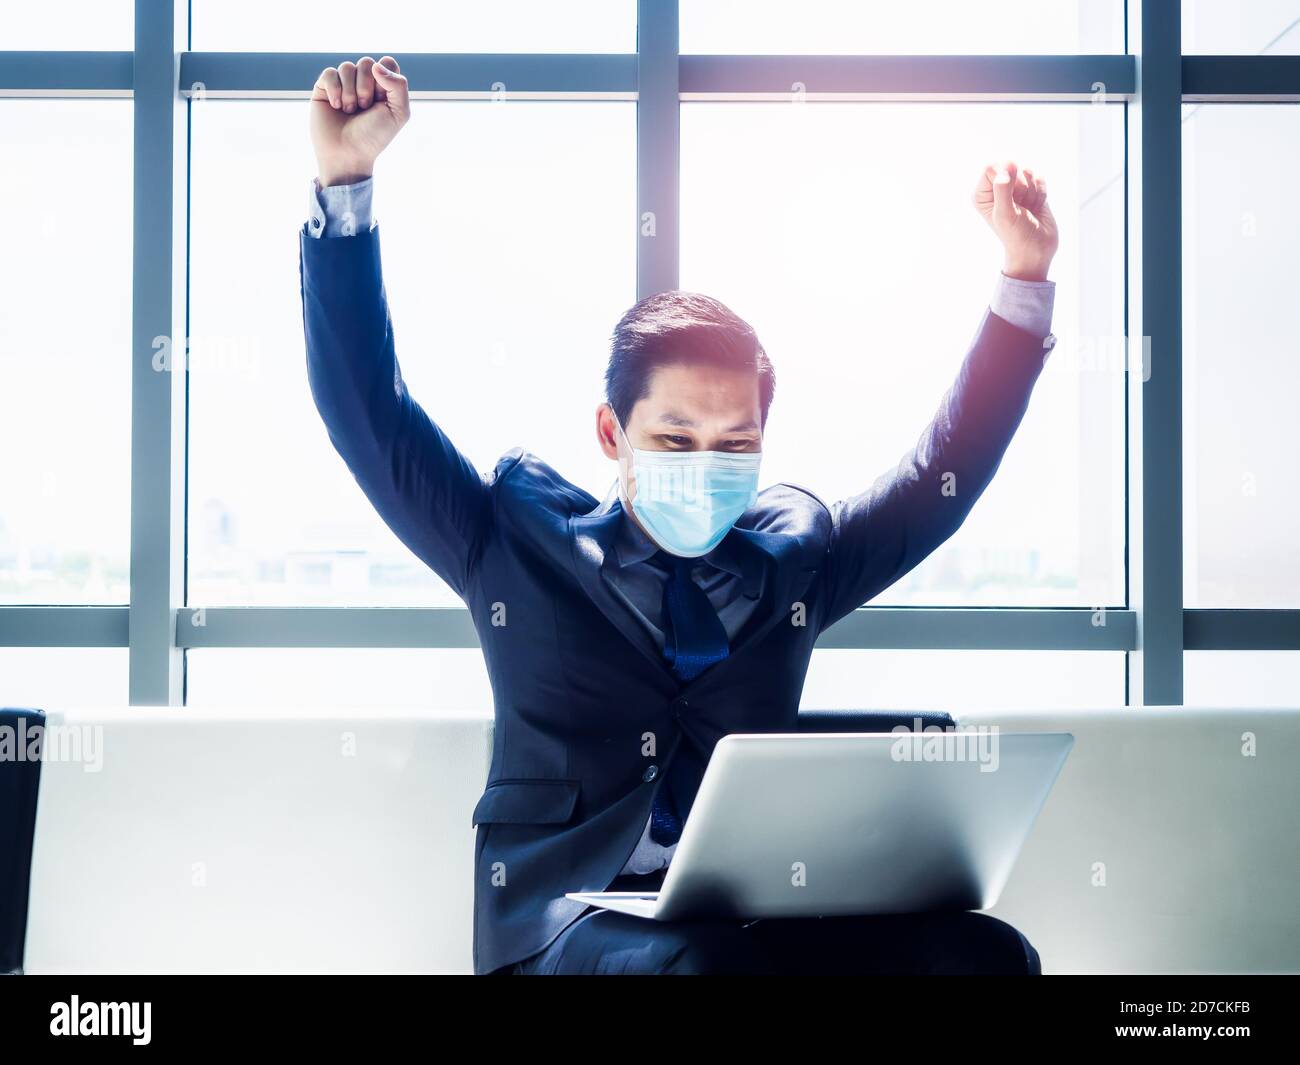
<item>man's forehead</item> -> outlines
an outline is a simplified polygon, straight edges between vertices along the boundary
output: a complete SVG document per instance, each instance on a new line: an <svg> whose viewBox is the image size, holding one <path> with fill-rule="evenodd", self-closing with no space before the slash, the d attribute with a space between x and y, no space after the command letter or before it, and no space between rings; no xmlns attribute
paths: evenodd
<svg viewBox="0 0 1300 1065"><path fill-rule="evenodd" d="M683 426L706 412L727 410L733 417L735 410L743 408L756 414L761 400L758 376L754 372L723 367L672 364L654 369L646 383L646 390L638 404L658 420L680 419Z"/></svg>

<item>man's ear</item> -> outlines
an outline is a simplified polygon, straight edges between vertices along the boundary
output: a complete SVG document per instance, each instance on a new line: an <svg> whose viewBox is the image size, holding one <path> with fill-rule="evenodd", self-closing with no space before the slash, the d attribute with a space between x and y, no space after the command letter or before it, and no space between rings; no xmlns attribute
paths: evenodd
<svg viewBox="0 0 1300 1065"><path fill-rule="evenodd" d="M617 461L619 457L618 442L618 433L612 409L608 403L603 402L596 408L596 424L598 441L602 451L608 459Z"/></svg>

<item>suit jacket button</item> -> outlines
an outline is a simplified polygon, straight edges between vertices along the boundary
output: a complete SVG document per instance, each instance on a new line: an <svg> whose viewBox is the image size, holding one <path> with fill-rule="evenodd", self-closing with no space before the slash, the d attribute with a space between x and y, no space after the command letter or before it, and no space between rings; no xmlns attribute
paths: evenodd
<svg viewBox="0 0 1300 1065"><path fill-rule="evenodd" d="M657 778L659 771L657 765L651 765L643 772L643 782L652 782Z"/></svg>

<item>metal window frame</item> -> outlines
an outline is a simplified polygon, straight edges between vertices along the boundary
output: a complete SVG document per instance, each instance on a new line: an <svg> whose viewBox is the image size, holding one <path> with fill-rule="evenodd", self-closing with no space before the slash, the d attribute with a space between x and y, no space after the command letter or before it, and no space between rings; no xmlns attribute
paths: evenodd
<svg viewBox="0 0 1300 1065"><path fill-rule="evenodd" d="M1181 105L1185 102L1300 102L1300 57L1182 55L1179 0L1128 0L1127 54L1003 56L818 56L680 55L677 0L638 0L637 51L610 55L498 54L403 54L416 98L482 98L500 91L531 99L624 99L637 101L637 276L640 295L677 285L680 238L679 120L682 100L787 100L798 83L806 101L1097 101L1126 108L1128 331L1152 339L1152 375L1128 381L1128 601L1111 609L862 608L824 634L819 647L1116 651L1127 653L1131 704L1179 704L1185 650L1300 650L1300 610L1186 610L1183 605L1181 346ZM465 609L192 607L184 605L185 377L153 369L156 337L186 337L188 109L191 98L305 98L318 70L340 58L332 53L191 52L188 0L136 0L133 52L0 52L0 97L127 97L134 106L134 204L131 467L131 602L124 606L0 606L0 647L129 647L132 705L181 705L185 649L212 647L474 647L478 643Z"/></svg>

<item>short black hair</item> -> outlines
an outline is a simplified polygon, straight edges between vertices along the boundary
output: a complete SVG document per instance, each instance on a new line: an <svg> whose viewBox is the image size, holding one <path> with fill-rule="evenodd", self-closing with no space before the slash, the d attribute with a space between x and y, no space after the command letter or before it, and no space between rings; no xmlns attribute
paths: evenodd
<svg viewBox="0 0 1300 1065"><path fill-rule="evenodd" d="M612 333L610 357L605 377L606 400L625 429L635 404L648 393L650 375L657 367L678 364L711 364L739 370L751 370L757 375L760 391L761 422L765 426L775 387L774 369L753 328L716 299L697 293L673 290L643 298L624 314Z"/></svg>

